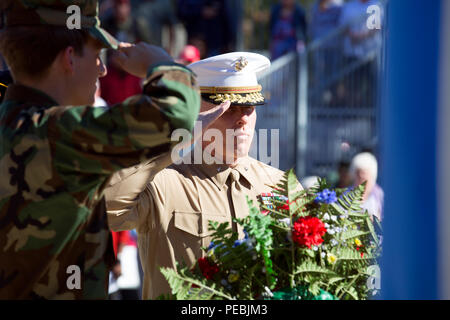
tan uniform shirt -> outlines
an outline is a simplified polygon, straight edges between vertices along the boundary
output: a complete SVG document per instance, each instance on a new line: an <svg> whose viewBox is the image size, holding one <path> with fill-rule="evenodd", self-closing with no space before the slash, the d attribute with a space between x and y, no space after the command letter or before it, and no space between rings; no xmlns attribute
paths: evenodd
<svg viewBox="0 0 450 320"><path fill-rule="evenodd" d="M244 218L249 212L245 194L253 201L254 205L258 205L258 197L261 193L270 192L283 176L283 172L249 157L244 159L233 169L223 165L172 165L154 175L155 171L159 169L155 162L140 169L134 168L115 176L111 182L113 186L107 190L106 196L110 228L115 231L136 228L138 233L138 243L144 274L143 299L153 299L164 293L171 293L167 282L160 271L160 267L175 267L176 263L184 262L188 265L193 265L197 259L205 255L201 247L209 246L211 233L208 229L208 221L229 222L236 231L236 226L232 221L232 217ZM161 166L165 161L155 161Z"/></svg>

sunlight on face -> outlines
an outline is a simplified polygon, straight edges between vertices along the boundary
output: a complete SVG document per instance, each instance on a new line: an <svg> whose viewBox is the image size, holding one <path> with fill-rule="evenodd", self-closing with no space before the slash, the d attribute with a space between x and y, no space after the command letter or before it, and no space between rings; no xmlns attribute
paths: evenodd
<svg viewBox="0 0 450 320"><path fill-rule="evenodd" d="M85 44L82 56L74 55L75 72L71 80L71 87L73 88L72 95L73 105L93 105L95 101L96 83L99 78L106 75L106 68L100 58L100 53L102 49L100 45L97 41L91 39Z"/></svg>
<svg viewBox="0 0 450 320"><path fill-rule="evenodd" d="M254 106L236 106L232 105L223 115L212 124L210 128L219 130L223 138L222 154L220 154L220 147L215 156L224 159L229 157L236 159L244 157L248 155L253 138L256 122L256 112ZM203 141L203 145L204 147L212 143L208 141ZM227 134L234 137L228 137L233 143L227 143L227 139ZM205 105L202 103L202 109L205 109Z"/></svg>

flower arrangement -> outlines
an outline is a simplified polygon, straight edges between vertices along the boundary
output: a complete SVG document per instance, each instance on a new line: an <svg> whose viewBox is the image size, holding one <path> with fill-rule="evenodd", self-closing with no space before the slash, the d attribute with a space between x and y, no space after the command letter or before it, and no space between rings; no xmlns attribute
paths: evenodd
<svg viewBox="0 0 450 320"><path fill-rule="evenodd" d="M298 299L321 300L350 299L368 299L377 293L370 284L377 258L381 253L381 227L376 217L371 218L360 206L365 188L364 184L351 190L343 189L331 190L324 179L319 179L318 185L306 190L298 191L298 182L293 170L286 172L283 180L274 189L273 194L261 195L262 203L258 209L249 201L250 213L246 218L234 220L243 228L245 237L239 240L238 233L232 231L227 223L209 223L213 230L212 241L208 248L204 248L206 255L198 260L193 268L183 265L178 265L176 270L168 268L160 268L168 281L174 295L169 297L179 299Z"/></svg>

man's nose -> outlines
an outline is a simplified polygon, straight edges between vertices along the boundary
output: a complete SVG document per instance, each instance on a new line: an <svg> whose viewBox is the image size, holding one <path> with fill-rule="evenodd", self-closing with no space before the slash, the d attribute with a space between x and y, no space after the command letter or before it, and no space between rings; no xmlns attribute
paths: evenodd
<svg viewBox="0 0 450 320"><path fill-rule="evenodd" d="M237 122L238 126L242 127L243 126L247 124L249 120L249 113L242 109L245 109L243 108L239 108L241 109L238 113L238 118Z"/></svg>
<svg viewBox="0 0 450 320"><path fill-rule="evenodd" d="M250 116L254 110L253 108L247 107L239 107L239 112L237 112L239 118L238 119L237 123L239 126L243 126L247 124Z"/></svg>

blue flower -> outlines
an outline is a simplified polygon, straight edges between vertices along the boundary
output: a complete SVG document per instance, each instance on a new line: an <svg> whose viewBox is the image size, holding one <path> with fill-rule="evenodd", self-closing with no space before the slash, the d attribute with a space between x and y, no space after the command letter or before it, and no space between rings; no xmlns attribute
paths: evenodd
<svg viewBox="0 0 450 320"><path fill-rule="evenodd" d="M207 249L207 251L214 250L215 248L219 248L223 247L222 248L226 246L222 243L217 244L217 245L212 241L211 241Z"/></svg>
<svg viewBox="0 0 450 320"><path fill-rule="evenodd" d="M319 202L329 204L333 203L337 201L337 197L335 191L331 191L328 189L324 189L323 191L318 193L316 199L315 197L315 202Z"/></svg>
<svg viewBox="0 0 450 320"><path fill-rule="evenodd" d="M207 251L211 251L210 250L215 248L216 246L213 241L211 241L207 249Z"/></svg>
<svg viewBox="0 0 450 320"><path fill-rule="evenodd" d="M236 240L233 245L232 247L234 248L240 245L246 241L245 239L240 239L242 240Z"/></svg>
<svg viewBox="0 0 450 320"><path fill-rule="evenodd" d="M246 244L248 249L252 249L253 247L252 239L249 236L248 232L245 229L244 232L245 236L244 239L239 239L235 241L232 247L234 248L240 245L245 243Z"/></svg>

